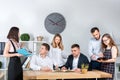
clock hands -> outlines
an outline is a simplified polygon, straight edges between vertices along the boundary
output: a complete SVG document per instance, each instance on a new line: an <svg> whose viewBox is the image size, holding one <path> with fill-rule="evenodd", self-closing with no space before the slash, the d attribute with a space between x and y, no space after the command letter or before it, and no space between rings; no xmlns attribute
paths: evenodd
<svg viewBox="0 0 120 80"><path fill-rule="evenodd" d="M63 20L62 18L61 20L60 20L57 22L52 25L59 25L57 24Z"/></svg>
<svg viewBox="0 0 120 80"><path fill-rule="evenodd" d="M54 24L57 24L55 22L50 19L47 19Z"/></svg>
<svg viewBox="0 0 120 80"><path fill-rule="evenodd" d="M61 26L57 24L59 23L64 20L62 19L56 22L52 21L54 20L48 19L49 21L53 23L53 25Z"/></svg>

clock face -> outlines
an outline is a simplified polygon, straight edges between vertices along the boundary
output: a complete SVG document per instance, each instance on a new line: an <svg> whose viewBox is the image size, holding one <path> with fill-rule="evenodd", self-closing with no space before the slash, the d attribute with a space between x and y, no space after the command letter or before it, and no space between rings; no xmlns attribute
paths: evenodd
<svg viewBox="0 0 120 80"><path fill-rule="evenodd" d="M45 27L48 32L52 34L60 33L65 29L66 23L65 19L61 14L57 13L52 13L46 17L45 22Z"/></svg>

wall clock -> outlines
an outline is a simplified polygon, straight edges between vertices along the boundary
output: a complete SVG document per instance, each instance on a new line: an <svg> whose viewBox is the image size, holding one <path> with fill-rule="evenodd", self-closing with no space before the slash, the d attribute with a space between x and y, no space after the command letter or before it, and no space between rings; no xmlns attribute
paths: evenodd
<svg viewBox="0 0 120 80"><path fill-rule="evenodd" d="M53 13L49 14L46 18L45 21L44 25L45 23L45 27L48 32L52 34L61 33L63 31L64 31L66 25L66 21L64 17L64 16L59 13Z"/></svg>

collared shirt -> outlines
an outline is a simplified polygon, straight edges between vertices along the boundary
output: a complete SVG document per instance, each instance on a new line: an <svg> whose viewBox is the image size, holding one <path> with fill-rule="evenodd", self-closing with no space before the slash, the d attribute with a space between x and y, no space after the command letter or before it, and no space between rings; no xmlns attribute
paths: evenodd
<svg viewBox="0 0 120 80"><path fill-rule="evenodd" d="M47 56L44 58L42 58L38 53L37 55L33 55L30 62L30 68L32 68L34 70L39 70L43 67L48 67L53 70L53 63L51 59Z"/></svg>
<svg viewBox="0 0 120 80"><path fill-rule="evenodd" d="M97 40L94 38L92 38L89 43L89 47L88 52L90 56L95 55L96 55L96 59L98 56L98 55L101 51L101 38L98 40Z"/></svg>
<svg viewBox="0 0 120 80"><path fill-rule="evenodd" d="M73 65L72 63L73 69L76 69L78 66L79 55L76 59L74 56L73 61Z"/></svg>

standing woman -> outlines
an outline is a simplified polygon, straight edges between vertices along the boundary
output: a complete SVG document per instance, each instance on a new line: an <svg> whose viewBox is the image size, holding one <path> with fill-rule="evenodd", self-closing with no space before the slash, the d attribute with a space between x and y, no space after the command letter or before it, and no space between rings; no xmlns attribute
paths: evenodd
<svg viewBox="0 0 120 80"><path fill-rule="evenodd" d="M23 80L23 72L21 63L20 59L20 55L21 57L22 55L17 53L16 50L20 48L19 39L19 34L20 36L19 30L20 29L16 27L12 27L9 32L7 36L8 40L9 38L8 43L7 41L5 47L4 51L4 55L5 57L9 57L10 59L8 67L8 80Z"/></svg>
<svg viewBox="0 0 120 80"><path fill-rule="evenodd" d="M103 53L103 58L104 56L106 60L101 60L98 62L102 62L101 67L102 71L107 72L111 74L112 74L112 78L108 78L104 80L113 80L114 78L115 66L114 66L116 59L116 58L118 54L118 49L115 43L110 35L111 34L104 34L102 37L102 48L104 52Z"/></svg>
<svg viewBox="0 0 120 80"><path fill-rule="evenodd" d="M54 64L55 69L61 68L64 64L65 63L64 60L66 57L67 56L63 53L64 47L62 42L62 38L60 34L55 34L55 35L51 44L52 48L51 46L50 54L49 55L52 60Z"/></svg>

